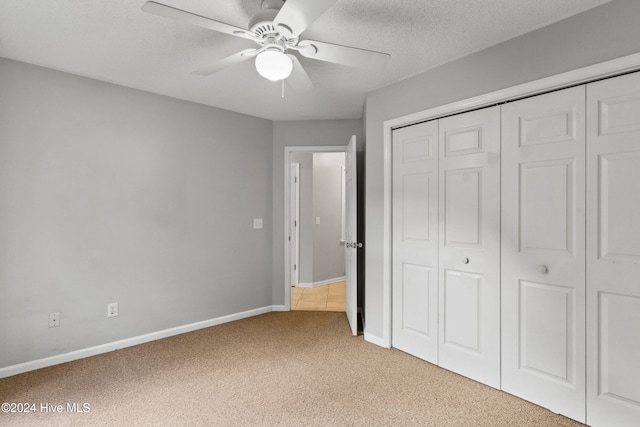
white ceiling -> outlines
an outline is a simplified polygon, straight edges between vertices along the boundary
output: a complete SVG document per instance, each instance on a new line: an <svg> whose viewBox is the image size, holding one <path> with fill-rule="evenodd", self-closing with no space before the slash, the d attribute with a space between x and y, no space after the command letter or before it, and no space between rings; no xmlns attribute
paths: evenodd
<svg viewBox="0 0 640 427"><path fill-rule="evenodd" d="M315 86L311 93L297 94L285 86L285 98L281 98L281 84L269 82L258 75L251 60L207 77L192 75L193 71L243 49L256 47L251 41L174 21L140 11L145 0L0 0L0 56L117 84L273 120L361 118L366 93L376 89L610 1L602 0L339 0L300 37L389 53L392 57L383 72L373 72L302 58L301 62ZM165 4L247 29L251 16L260 10L260 0L155 0Z"/></svg>

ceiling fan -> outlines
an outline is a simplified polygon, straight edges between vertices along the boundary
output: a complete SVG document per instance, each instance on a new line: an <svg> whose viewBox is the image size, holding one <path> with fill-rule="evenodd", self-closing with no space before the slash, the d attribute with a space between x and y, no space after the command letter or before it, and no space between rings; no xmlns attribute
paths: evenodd
<svg viewBox="0 0 640 427"><path fill-rule="evenodd" d="M308 58L370 70L381 69L390 57L389 54L352 47L343 46L314 40L300 40L299 36L318 18L328 9L335 4L338 0L261 0L261 10L250 20L248 30L149 0L142 7L143 11L253 41L258 47L244 50L222 59L211 65L194 71L193 74L206 76L255 57L255 66L260 75L272 81L286 80L295 91L304 92L311 90L313 86L308 76L295 55L288 52L296 52Z"/></svg>

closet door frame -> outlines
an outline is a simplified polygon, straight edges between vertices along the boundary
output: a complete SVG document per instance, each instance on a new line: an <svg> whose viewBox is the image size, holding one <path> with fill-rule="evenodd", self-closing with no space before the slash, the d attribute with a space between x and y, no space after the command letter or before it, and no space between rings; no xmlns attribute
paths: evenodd
<svg viewBox="0 0 640 427"><path fill-rule="evenodd" d="M383 327L382 336L373 335L365 329L364 340L391 349L392 337L392 201L392 135L393 129L443 117L535 95L629 72L640 70L640 53L637 53L575 70L471 98L388 120L383 122L383 145L384 155L383 176L384 184L383 207L383 258L382 297L382 323Z"/></svg>

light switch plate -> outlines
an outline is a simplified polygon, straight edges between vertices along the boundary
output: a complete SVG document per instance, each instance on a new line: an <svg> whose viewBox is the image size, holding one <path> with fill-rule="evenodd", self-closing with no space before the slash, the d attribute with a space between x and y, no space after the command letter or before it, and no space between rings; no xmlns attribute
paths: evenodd
<svg viewBox="0 0 640 427"><path fill-rule="evenodd" d="M118 303L116 302L112 303L109 303L107 306L107 317L114 317L118 316Z"/></svg>
<svg viewBox="0 0 640 427"><path fill-rule="evenodd" d="M59 327L60 325L60 314L59 312L49 313L49 328L55 327Z"/></svg>
<svg viewBox="0 0 640 427"><path fill-rule="evenodd" d="M263 227L263 219L261 218L254 218L253 221L253 228L256 229L262 229Z"/></svg>

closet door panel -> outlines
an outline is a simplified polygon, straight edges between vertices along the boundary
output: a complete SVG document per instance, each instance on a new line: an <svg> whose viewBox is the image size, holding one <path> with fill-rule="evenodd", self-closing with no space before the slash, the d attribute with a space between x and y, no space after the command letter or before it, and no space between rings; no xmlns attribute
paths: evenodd
<svg viewBox="0 0 640 427"><path fill-rule="evenodd" d="M392 346L433 363L437 363L438 257L438 122L428 122L393 131L393 223L392 227L393 239L393 270L392 283L393 315Z"/></svg>
<svg viewBox="0 0 640 427"><path fill-rule="evenodd" d="M538 96L504 105L502 109L502 281L502 389L506 391L579 421L585 420L585 127L585 87L581 86Z"/></svg>
<svg viewBox="0 0 640 427"><path fill-rule="evenodd" d="M573 205L575 196L575 158L568 159L537 161L528 161L520 163L519 168L520 193L519 246L520 252L545 254L549 255L556 254L574 255L574 241L573 230L575 229L576 213Z"/></svg>
<svg viewBox="0 0 640 427"><path fill-rule="evenodd" d="M439 278L439 365L445 368L494 387L500 387L500 239L499 234L500 212L500 111L498 106L441 119L439 124L440 140L440 182L439 203L440 215Z"/></svg>
<svg viewBox="0 0 640 427"><path fill-rule="evenodd" d="M587 85L587 111L588 115L587 136L587 238L587 362L587 422L594 426L637 426L640 419L640 75L636 73Z"/></svg>

